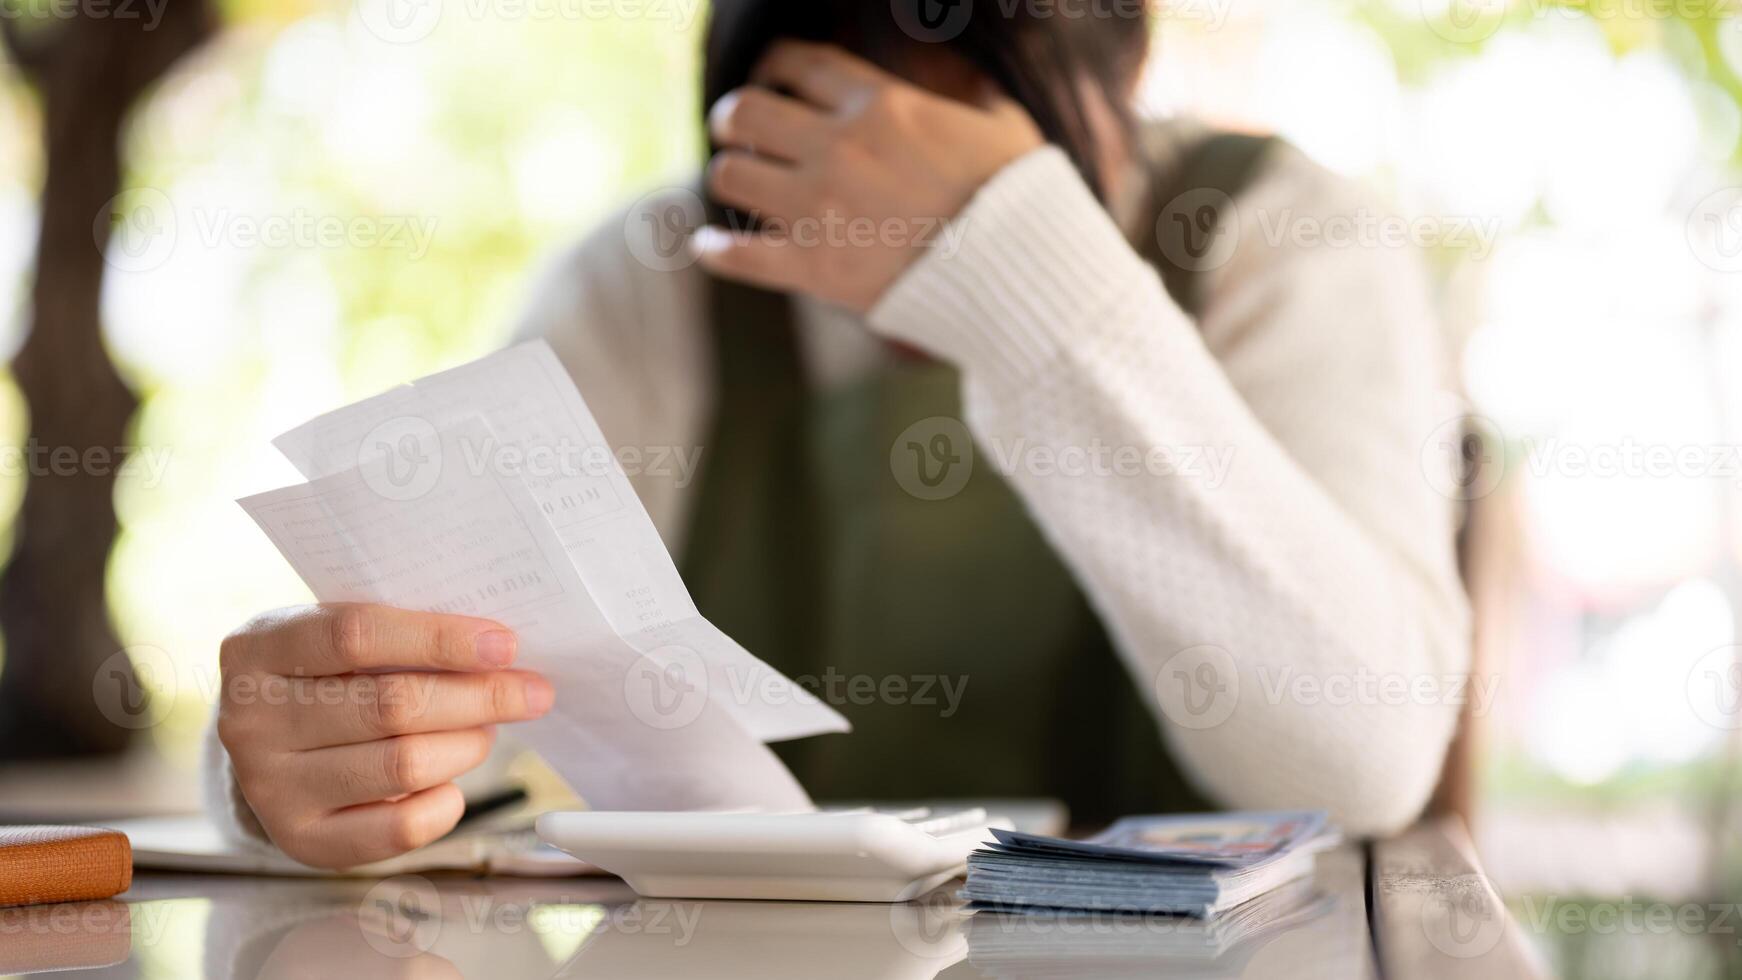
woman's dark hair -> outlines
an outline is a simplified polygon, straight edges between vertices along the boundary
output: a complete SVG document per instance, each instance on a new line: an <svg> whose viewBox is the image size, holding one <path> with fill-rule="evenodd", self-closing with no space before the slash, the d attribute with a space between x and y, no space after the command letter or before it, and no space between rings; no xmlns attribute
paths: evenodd
<svg viewBox="0 0 1742 980"><path fill-rule="evenodd" d="M1095 4L1059 0L715 0L706 45L703 112L728 92L745 84L757 61L774 41L784 38L833 43L892 70L934 43L965 59L1026 109L1048 140L1065 150L1091 187L1101 194L1101 171L1081 86L1098 87L1123 125L1132 123L1123 91L1146 55L1149 32L1146 0Z"/></svg>

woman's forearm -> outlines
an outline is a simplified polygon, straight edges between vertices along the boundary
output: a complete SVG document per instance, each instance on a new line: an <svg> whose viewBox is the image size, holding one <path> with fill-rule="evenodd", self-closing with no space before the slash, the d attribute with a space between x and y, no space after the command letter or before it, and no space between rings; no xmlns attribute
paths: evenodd
<svg viewBox="0 0 1742 980"><path fill-rule="evenodd" d="M976 461L1007 476L1074 571L1111 629L1139 685L1155 700L1172 750L1203 785L1230 806L1326 806L1353 832L1388 830L1412 818L1430 792L1465 689L1457 679L1467 666L1466 615L1452 564L1450 507L1421 473L1421 446L1437 421L1414 338L1399 331L1428 332L1419 301L1385 276L1398 255L1243 251L1262 267L1239 269L1240 295L1222 292L1205 319L1223 311L1246 338L1221 362L1056 151L1043 149L1002 172L963 215L961 251L931 256L898 282L873 314L874 327L956 361L964 369L966 415L978 443ZM1254 410L1231 370L1263 384L1269 418ZM1263 201L1242 213L1256 231Z"/></svg>

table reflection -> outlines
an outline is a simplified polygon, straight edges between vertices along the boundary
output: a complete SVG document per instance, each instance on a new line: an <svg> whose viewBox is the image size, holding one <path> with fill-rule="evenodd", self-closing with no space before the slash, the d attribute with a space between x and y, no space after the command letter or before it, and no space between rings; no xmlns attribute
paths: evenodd
<svg viewBox="0 0 1742 980"><path fill-rule="evenodd" d="M108 900L39 906L0 908L0 975L101 968L127 961L132 951L133 922L130 907L122 902Z"/></svg>
<svg viewBox="0 0 1742 980"><path fill-rule="evenodd" d="M928 980L968 956L963 927L968 915L944 892L925 901L892 905L714 901L686 902L642 900L630 907L624 923L603 923L557 975L568 980L610 977L631 978L812 978L822 975L859 980Z"/></svg>
<svg viewBox="0 0 1742 980"><path fill-rule="evenodd" d="M614 978L895 978L1198 977L1359 977L1372 975L1359 854L1349 850L1323 856L1316 876L1209 923L1167 917L967 912L947 887L917 902L893 904L641 900L615 879L528 880L406 876L379 881L280 880L217 876L140 876L125 901L0 912L0 974L69 969L88 977L326 978L330 977Z"/></svg>

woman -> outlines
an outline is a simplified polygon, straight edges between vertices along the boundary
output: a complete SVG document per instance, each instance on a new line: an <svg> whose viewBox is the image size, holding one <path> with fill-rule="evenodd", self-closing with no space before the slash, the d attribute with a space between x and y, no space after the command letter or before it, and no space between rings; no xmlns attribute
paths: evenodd
<svg viewBox="0 0 1742 980"><path fill-rule="evenodd" d="M565 257L534 305L524 333L549 339L617 445L702 449L700 479L646 473L637 486L706 615L778 669L819 686L857 731L783 746L783 757L818 798L1028 795L1064 797L1081 819L1196 807L1327 807L1350 833L1389 832L1410 821L1428 798L1459 711L1446 681L1467 669L1466 613L1452 558L1452 506L1422 474L1422 451L1436 428L1437 340L1413 259L1395 248L1321 246L1273 230L1363 213L1371 204L1280 145L1172 124L1135 126L1127 109L1151 26L1140 16L1065 16L1063 6L865 4L844 0L720 0L709 35L707 125L718 150L704 178L714 224L693 235L691 265L648 242L687 192L653 196ZM250 623L224 644L225 680L275 673L443 668L427 710L391 717L350 706L223 704L225 810L245 832L313 865L341 866L392 856L451 829L463 804L453 782L489 755L492 725L540 715L553 696L541 678L512 670L513 636L480 621L373 608L283 610Z"/></svg>

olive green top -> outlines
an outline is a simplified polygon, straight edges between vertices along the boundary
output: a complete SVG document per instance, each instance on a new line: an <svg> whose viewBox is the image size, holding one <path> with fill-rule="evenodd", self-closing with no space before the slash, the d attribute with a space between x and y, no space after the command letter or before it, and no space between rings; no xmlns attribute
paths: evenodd
<svg viewBox="0 0 1742 980"><path fill-rule="evenodd" d="M962 420L959 374L951 365L904 358L856 382L822 391L807 386L788 298L719 280L712 285L712 324L719 383L714 435L707 447L683 570L701 612L744 646L827 701L850 720L855 731L782 744L776 750L817 800L998 796L1056 797L1068 803L1076 820L1208 808L1171 761L1155 721L1089 601L990 459L976 454ZM1207 188L1233 196L1248 181L1267 140L1218 134L1175 153L1172 164L1151 166L1146 233L1136 245L1188 312L1197 309L1196 278L1163 256L1191 255L1190 222L1161 220L1166 206L1186 191ZM1165 129L1146 133L1146 146L1169 137Z"/></svg>

